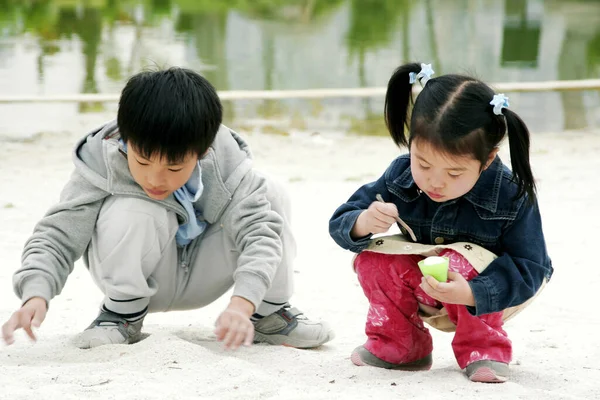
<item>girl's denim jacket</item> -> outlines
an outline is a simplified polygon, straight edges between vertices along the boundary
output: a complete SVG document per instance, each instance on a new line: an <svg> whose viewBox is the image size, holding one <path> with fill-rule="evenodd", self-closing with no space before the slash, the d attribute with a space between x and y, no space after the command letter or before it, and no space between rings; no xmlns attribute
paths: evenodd
<svg viewBox="0 0 600 400"><path fill-rule="evenodd" d="M467 307L472 315L481 315L499 311L521 304L534 296L545 280L549 280L553 272L552 264L547 252L538 205L529 203L526 195L516 199L517 186L512 180L512 173L497 156L493 163L481 175L474 187L462 197L442 203L436 203L418 189L412 177L409 154L397 158L377 181L364 185L352 195L350 199L336 210L329 223L330 236L343 248L359 253L368 245L371 235L354 241L349 234L360 213L368 208L379 192L385 202L391 202L396 205L400 216L413 230L419 243L428 244L445 244L455 242L469 242L480 245L499 256L482 273L469 282L476 303L476 307Z"/></svg>

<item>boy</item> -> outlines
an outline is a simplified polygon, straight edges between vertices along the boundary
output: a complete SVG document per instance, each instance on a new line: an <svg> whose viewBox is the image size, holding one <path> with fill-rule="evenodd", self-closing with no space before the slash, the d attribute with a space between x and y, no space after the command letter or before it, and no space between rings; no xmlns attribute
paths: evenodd
<svg viewBox="0 0 600 400"><path fill-rule="evenodd" d="M14 290L24 304L3 326L3 337L7 344L13 343L13 332L21 327L34 340L33 327L39 327L45 317L49 301L61 292L75 261L82 256L94 280L105 296L99 315L75 340L77 347L89 348L107 344L129 344L140 340L143 321L148 312L194 309L210 304L234 285L230 303L217 319L215 333L228 349L259 342L303 348L318 347L334 337L327 324L310 321L288 303L292 293L294 243L289 224L289 205L282 189L253 170L249 146L234 132L222 125L222 107L214 87L200 75L182 68L172 68L164 71L139 73L130 79L121 94L117 120L90 133L76 145L73 156L76 169L62 192L60 201L42 219L25 245L21 267L14 275Z"/></svg>

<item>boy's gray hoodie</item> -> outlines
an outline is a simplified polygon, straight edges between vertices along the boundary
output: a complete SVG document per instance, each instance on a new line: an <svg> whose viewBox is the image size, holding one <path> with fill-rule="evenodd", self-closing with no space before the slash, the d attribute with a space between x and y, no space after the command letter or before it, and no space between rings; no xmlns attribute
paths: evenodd
<svg viewBox="0 0 600 400"><path fill-rule="evenodd" d="M127 160L118 143L119 134L117 124L113 121L86 135L75 147L73 154L75 169L61 194L59 203L52 207L36 226L32 235L25 245L22 257L22 264L13 277L14 290L23 303L33 297L42 297L48 302L61 292L76 260L82 256L89 245L102 204L108 196L131 196L154 202L176 213L181 224L187 222L188 215L171 194L167 199L160 201L150 199L134 180L129 171ZM272 210L266 196L266 183L264 178L254 172L249 147L237 134L225 126L221 126L212 145L200 161L204 190L197 204L208 224L220 224L234 241L240 254L237 268L234 274L234 295L244 297L258 307L271 283L282 256L282 242L283 218ZM193 258L198 240L194 240L181 255Z"/></svg>

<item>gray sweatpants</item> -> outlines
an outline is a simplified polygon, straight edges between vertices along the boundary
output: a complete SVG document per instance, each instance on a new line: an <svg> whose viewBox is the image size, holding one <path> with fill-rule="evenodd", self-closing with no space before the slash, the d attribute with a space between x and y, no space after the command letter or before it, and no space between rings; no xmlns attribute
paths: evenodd
<svg viewBox="0 0 600 400"><path fill-rule="evenodd" d="M236 267L239 253L220 225L210 225L202 236L198 249L188 268L181 268L180 261L182 249L176 246L175 237L178 226L176 215L157 204L140 199L112 195L103 204L87 254L87 262L93 279L105 295L104 306L110 310L125 315L136 315L148 307L148 312L194 309L209 305L233 286L233 273ZM268 195L273 210L284 217L283 244L283 257L270 288L255 312L267 316L281 307L291 297L293 290L293 260L296 254L296 245L290 229L290 202L283 187L270 180Z"/></svg>

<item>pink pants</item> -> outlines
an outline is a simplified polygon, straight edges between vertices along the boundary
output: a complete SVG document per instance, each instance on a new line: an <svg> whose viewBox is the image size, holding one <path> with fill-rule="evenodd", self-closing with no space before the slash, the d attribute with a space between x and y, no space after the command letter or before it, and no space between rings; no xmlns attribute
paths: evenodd
<svg viewBox="0 0 600 400"><path fill-rule="evenodd" d="M491 360L509 363L512 356L511 342L503 328L502 312L488 314L476 317L471 315L464 305L442 303L428 296L420 287L422 275L416 263L424 257L417 255L391 255L366 251L358 255L354 264L359 281L370 304L365 331L368 338L364 348L382 360L396 364L412 362L429 355L433 349L431 335L418 315L419 303L438 308L446 307L449 318L456 326L456 330L452 345L455 356L461 369L476 361L483 360ZM452 250L446 250L439 255L449 257L450 270L459 273L469 281L478 273L463 256Z"/></svg>

